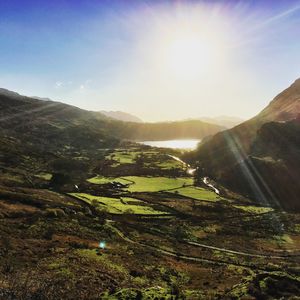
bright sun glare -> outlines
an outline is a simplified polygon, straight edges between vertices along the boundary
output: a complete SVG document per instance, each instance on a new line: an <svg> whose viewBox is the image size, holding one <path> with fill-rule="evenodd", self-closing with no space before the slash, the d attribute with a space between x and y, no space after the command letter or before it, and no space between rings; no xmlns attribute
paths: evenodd
<svg viewBox="0 0 300 300"><path fill-rule="evenodd" d="M159 50L157 54L159 58L160 64L164 67L166 74L172 75L181 80L196 80L213 72L220 68L224 59L224 41L222 36L213 28L205 28L205 30L201 30L193 22L190 26L186 26L184 30L180 30L180 25L174 26L172 32L165 32L157 43L159 46Z"/></svg>
<svg viewBox="0 0 300 300"><path fill-rule="evenodd" d="M170 68L177 76L190 78L195 76L200 73L207 70L214 59L214 51L213 47L209 42L202 39L195 35L191 35L187 34L187 35L177 37L173 40L172 40L167 48L167 63Z"/></svg>

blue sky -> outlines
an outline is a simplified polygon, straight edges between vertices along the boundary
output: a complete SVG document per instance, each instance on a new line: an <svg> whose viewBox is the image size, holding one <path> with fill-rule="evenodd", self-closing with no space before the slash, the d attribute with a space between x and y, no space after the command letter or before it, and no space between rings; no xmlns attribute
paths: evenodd
<svg viewBox="0 0 300 300"><path fill-rule="evenodd" d="M256 114L279 92L300 76L300 1L120 1L28 1L0 0L0 86L28 95L48 97L91 110L121 110L133 113L145 120L150 121L192 118L204 116L233 115L247 118ZM207 33L217 37L207 52L218 52L218 60L221 54L220 62L207 64L207 60L215 61L217 56L207 56L201 60L196 57L189 57L189 49L184 49L185 53L175 57L179 62L175 67L181 76L174 76L174 65L170 66L166 62L172 54L172 39L181 41L186 39L176 36L183 24L191 31L205 26ZM195 67L204 69L193 77L189 76L192 71L188 63L195 61ZM203 46L211 41L202 39Z"/></svg>

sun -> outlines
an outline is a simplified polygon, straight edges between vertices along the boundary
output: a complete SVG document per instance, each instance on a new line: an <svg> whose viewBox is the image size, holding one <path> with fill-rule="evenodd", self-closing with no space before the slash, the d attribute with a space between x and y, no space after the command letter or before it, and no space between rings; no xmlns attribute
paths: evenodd
<svg viewBox="0 0 300 300"><path fill-rule="evenodd" d="M218 45L209 38L204 36L193 34L186 33L173 37L175 38L170 39L165 47L165 59L167 68L175 75L182 78L191 79L195 78L206 73L210 71L210 70L216 62L218 54Z"/></svg>
<svg viewBox="0 0 300 300"><path fill-rule="evenodd" d="M142 73L146 75L151 73L155 74L155 80L163 87L171 86L177 84L183 88L192 85L199 88L199 82L203 84L215 81L215 78L219 77L227 71L232 59L232 46L234 42L231 31L224 24L223 19L214 19L209 14L205 15L203 11L197 10L194 14L191 12L182 15L160 18L155 22L147 34L142 36L138 44L138 57L142 57L145 62L145 66Z"/></svg>

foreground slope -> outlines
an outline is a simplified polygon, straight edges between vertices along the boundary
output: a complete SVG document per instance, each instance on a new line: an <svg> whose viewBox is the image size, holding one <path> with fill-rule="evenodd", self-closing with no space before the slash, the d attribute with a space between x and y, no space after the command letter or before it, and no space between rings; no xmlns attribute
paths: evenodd
<svg viewBox="0 0 300 300"><path fill-rule="evenodd" d="M300 93L300 78L287 89L281 93L261 112L255 117L229 130L219 133L201 145L190 159L199 162L200 170L207 175L235 190L264 203L282 207L286 209L300 209L300 191L296 183L300 177L300 159L299 152L300 146L298 138L299 131Z"/></svg>

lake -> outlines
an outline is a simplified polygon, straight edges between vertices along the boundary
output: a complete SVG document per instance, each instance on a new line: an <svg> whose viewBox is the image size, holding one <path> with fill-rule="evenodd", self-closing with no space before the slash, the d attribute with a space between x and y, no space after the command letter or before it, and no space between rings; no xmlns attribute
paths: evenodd
<svg viewBox="0 0 300 300"><path fill-rule="evenodd" d="M197 139L180 139L178 140L173 140L153 141L145 141L139 142L142 144L154 147L159 147L176 149L191 150L197 149L196 148L198 144L201 140Z"/></svg>

